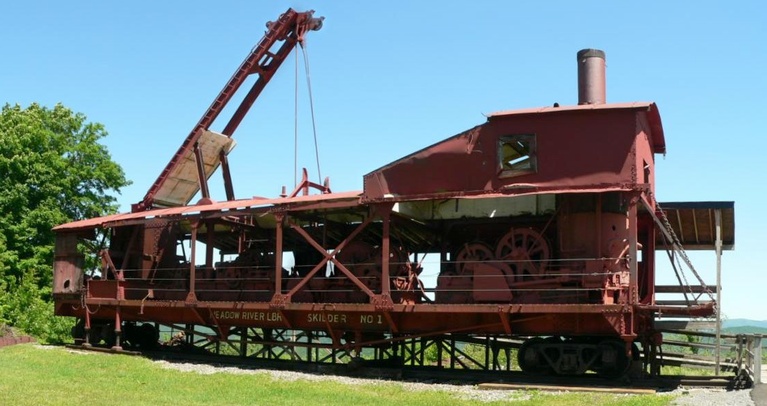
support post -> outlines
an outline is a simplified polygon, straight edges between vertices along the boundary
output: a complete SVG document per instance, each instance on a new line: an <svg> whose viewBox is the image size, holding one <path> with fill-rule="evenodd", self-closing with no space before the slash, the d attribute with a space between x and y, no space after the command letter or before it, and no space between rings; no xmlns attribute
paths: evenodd
<svg viewBox="0 0 767 406"><path fill-rule="evenodd" d="M196 303L197 300L195 292L196 288L195 279L196 268L195 263L196 253L197 233L199 225L199 222L192 223L191 238L191 244L189 278L189 291L186 300L186 304Z"/></svg>
<svg viewBox="0 0 767 406"><path fill-rule="evenodd" d="M247 339L248 327L241 327L240 330L240 344L239 355L244 358L247 357Z"/></svg>
<svg viewBox="0 0 767 406"><path fill-rule="evenodd" d="M628 213L629 231L628 241L629 243L629 253L630 259L629 264L630 280L629 304L636 304L639 302L638 297L638 261L637 237L638 239L637 206L638 200L632 197L630 204Z"/></svg>
<svg viewBox="0 0 767 406"><path fill-rule="evenodd" d="M283 220L285 215L280 213L275 215L276 223L276 232L275 263L275 295L282 295L282 268L283 246Z"/></svg>
<svg viewBox="0 0 767 406"><path fill-rule="evenodd" d="M121 327L121 314L120 307L118 304L115 311L115 327L114 331L115 335L115 342L111 349L115 351L122 351L121 342L121 336L122 332Z"/></svg>
<svg viewBox="0 0 767 406"><path fill-rule="evenodd" d="M202 197L205 201L210 199L210 195L207 182L207 178L204 167L204 162L203 158L202 151L198 143L195 143L193 152L194 151L196 166L198 174L198 180Z"/></svg>
<svg viewBox="0 0 767 406"><path fill-rule="evenodd" d="M90 313L87 307L85 309L85 318L84 333L85 331L83 346L86 347L91 347L92 345L90 341L91 327L91 322Z"/></svg>
<svg viewBox="0 0 767 406"><path fill-rule="evenodd" d="M214 264L213 253L214 255L215 235L215 226L212 221L208 221L205 223L206 233L206 249L205 266L208 270L212 270Z"/></svg>
<svg viewBox="0 0 767 406"><path fill-rule="evenodd" d="M387 205L380 208L381 212L383 230L382 231L382 279L381 284L382 289L381 294L385 297L391 297L390 288L391 283L390 268L390 225L391 205Z"/></svg>
<svg viewBox="0 0 767 406"><path fill-rule="evenodd" d="M235 199L234 191L233 190L233 186L230 169L228 161L228 156L224 149L222 149L219 154L219 158L221 163L222 173L224 182L224 186L227 200L231 201Z"/></svg>
<svg viewBox="0 0 767 406"><path fill-rule="evenodd" d="M716 209L714 213L715 217L715 230L716 238L715 242L716 260L716 282L717 286L716 301L716 343L715 366L715 375L720 375L721 347L721 261L722 249L721 226L721 209Z"/></svg>
<svg viewBox="0 0 767 406"><path fill-rule="evenodd" d="M752 336L754 349L753 350L753 361L754 385L764 383L762 375L762 366L761 362L762 358L762 343L763 335L757 334Z"/></svg>

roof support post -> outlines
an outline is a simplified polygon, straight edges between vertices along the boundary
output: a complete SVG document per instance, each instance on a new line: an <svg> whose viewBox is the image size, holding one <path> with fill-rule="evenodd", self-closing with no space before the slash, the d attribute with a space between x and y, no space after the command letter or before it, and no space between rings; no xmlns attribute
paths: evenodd
<svg viewBox="0 0 767 406"><path fill-rule="evenodd" d="M382 268L381 279L382 288L381 293L385 298L391 298L390 289L390 223L392 204L387 204L385 205L379 206L378 211L382 219L382 253L381 264Z"/></svg>
<svg viewBox="0 0 767 406"><path fill-rule="evenodd" d="M205 262L205 266L208 270L212 270L214 266L214 256L215 234L215 225L213 220L209 220L205 222L206 236L206 245Z"/></svg>
<svg viewBox="0 0 767 406"><path fill-rule="evenodd" d="M286 216L282 213L276 213L275 216L276 223L275 252L275 295L282 295L282 274L283 240L283 221ZM288 293L287 297L291 297L290 293Z"/></svg>
<svg viewBox="0 0 767 406"><path fill-rule="evenodd" d="M197 302L195 291L196 290L195 283L195 276L196 270L195 261L196 253L197 235L199 224L199 222L193 222L191 225L191 248L190 252L189 287L189 291L186 300L186 304L193 304Z"/></svg>
<svg viewBox="0 0 767 406"><path fill-rule="evenodd" d="M722 250L721 221L722 214L721 209L717 209L714 211L715 219L715 240L716 262L716 281L717 285L716 300L716 343L715 366L715 375L720 375L721 347L721 260Z"/></svg>

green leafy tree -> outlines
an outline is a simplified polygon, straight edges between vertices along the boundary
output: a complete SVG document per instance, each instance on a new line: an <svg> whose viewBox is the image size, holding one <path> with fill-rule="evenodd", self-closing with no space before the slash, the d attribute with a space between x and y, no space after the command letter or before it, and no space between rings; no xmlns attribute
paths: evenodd
<svg viewBox="0 0 767 406"><path fill-rule="evenodd" d="M25 108L6 104L0 111L0 320L16 325L25 311L17 306L30 306L28 310L51 309L46 317L51 318L52 307L44 305L50 301L54 239L53 227L69 221L100 216L115 212L118 207L115 195L121 188L130 184L120 166L114 162L105 146L98 142L108 134L102 124L86 122L86 115L76 113L60 104L51 109L35 104ZM25 314L28 329L38 332L45 328Z"/></svg>

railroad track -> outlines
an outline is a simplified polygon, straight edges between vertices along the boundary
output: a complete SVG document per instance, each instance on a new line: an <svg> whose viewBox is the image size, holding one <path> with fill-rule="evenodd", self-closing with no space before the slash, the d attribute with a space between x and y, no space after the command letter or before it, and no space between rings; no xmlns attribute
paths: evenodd
<svg viewBox="0 0 767 406"><path fill-rule="evenodd" d="M255 359L226 355L219 355L174 349L136 351L130 350L115 350L110 348L97 346L86 347L79 345L66 345L71 349L138 356L175 363L196 363L254 370L264 369L285 370L324 375L334 375L360 378L439 383L459 385L476 385L479 389L496 390L527 390L599 392L642 394L669 391L682 387L687 388L718 388L732 390L748 387L733 376L712 376L668 375L653 377L609 379L592 374L588 374L575 377L565 376L532 375L517 371L492 371L465 369L450 369L431 367L378 365L364 361L345 364L318 363L301 361Z"/></svg>

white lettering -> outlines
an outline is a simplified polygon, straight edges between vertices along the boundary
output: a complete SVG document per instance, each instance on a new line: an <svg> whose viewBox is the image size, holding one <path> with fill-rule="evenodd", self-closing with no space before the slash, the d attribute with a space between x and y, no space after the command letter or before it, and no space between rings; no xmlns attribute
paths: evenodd
<svg viewBox="0 0 767 406"><path fill-rule="evenodd" d="M257 321L282 322L282 316L279 312L275 312L239 311L222 311L214 310L213 313L214 318L218 320L234 320Z"/></svg>
<svg viewBox="0 0 767 406"><path fill-rule="evenodd" d="M348 319L346 314L336 314L314 313L308 313L307 316L307 322L312 323L325 323L323 322L332 323L346 323Z"/></svg>
<svg viewBox="0 0 767 406"><path fill-rule="evenodd" d="M215 318L221 320L227 320L225 319L234 320L240 319L241 312L231 311L214 311L213 313Z"/></svg>

